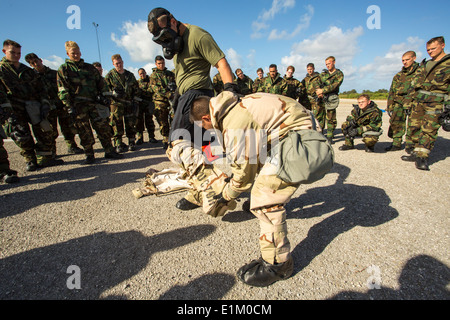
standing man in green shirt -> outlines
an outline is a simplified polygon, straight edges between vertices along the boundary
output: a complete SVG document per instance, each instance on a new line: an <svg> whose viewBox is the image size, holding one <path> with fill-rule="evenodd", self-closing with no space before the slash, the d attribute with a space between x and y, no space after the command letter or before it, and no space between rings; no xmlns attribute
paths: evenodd
<svg viewBox="0 0 450 320"><path fill-rule="evenodd" d="M171 161L180 166L185 172L190 182L199 185L203 178L218 177L211 187L222 181L224 176L204 156L202 149L211 143L203 140L203 131L195 128L194 124L190 121L190 110L193 100L200 96L214 97L214 93L210 75L211 65L218 69L224 85L224 90L238 92L237 86L233 81L233 74L223 52L209 33L198 26L180 22L167 10L163 8L154 8L148 15L148 30L153 36L153 41L162 46L165 59L173 59L175 70L176 83L180 96L176 105L169 138L169 147L166 153ZM203 203L201 190L190 190L184 198L177 202L176 207L182 210L189 210L199 207Z"/></svg>

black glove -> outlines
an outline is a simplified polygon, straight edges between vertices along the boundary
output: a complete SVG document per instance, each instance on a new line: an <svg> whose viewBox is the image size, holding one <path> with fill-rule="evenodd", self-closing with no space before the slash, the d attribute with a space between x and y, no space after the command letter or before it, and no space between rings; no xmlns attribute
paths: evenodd
<svg viewBox="0 0 450 320"><path fill-rule="evenodd" d="M348 132L348 136L354 138L352 137L356 137L358 134L358 129L354 127L350 127L352 128L349 128L347 132Z"/></svg>
<svg viewBox="0 0 450 320"><path fill-rule="evenodd" d="M224 86L224 91L228 91L232 92L238 96L240 97L244 97L243 96L239 91L239 87L234 83L225 83Z"/></svg>
<svg viewBox="0 0 450 320"><path fill-rule="evenodd" d="M96 101L100 104L106 106L110 107L109 106L111 102L110 98L105 96L101 94L96 97Z"/></svg>

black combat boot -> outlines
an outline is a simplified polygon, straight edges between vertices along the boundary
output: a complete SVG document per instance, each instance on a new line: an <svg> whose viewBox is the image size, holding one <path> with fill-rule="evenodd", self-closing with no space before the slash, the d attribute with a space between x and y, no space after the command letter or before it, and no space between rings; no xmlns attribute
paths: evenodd
<svg viewBox="0 0 450 320"><path fill-rule="evenodd" d="M422 170L428 171L430 170L428 164L428 158L418 157L417 157L415 162L416 166L417 169Z"/></svg>
<svg viewBox="0 0 450 320"><path fill-rule="evenodd" d="M274 264L270 264L261 258L257 260L254 260L248 264L240 268L237 273L238 278L245 283L251 286L263 287L268 286L279 280L284 280L288 278L292 275L293 271L293 260L291 256L289 260L283 263Z"/></svg>
<svg viewBox="0 0 450 320"><path fill-rule="evenodd" d="M417 158L415 153L411 153L410 155L405 155L401 156L401 159L404 161L411 162L415 162Z"/></svg>
<svg viewBox="0 0 450 320"><path fill-rule="evenodd" d="M374 147L375 146L372 146L368 147L370 146L365 146L365 152L369 153L373 153L375 152Z"/></svg>
<svg viewBox="0 0 450 320"><path fill-rule="evenodd" d="M15 183L19 182L20 179L19 178L17 175L17 171L13 170L7 170L6 172L0 173L0 181L2 181L6 183Z"/></svg>
<svg viewBox="0 0 450 320"><path fill-rule="evenodd" d="M77 146L71 146L72 147L69 147L67 152L69 153L67 154L83 154L84 152L85 151Z"/></svg>
<svg viewBox="0 0 450 320"><path fill-rule="evenodd" d="M29 162L28 162L26 167L26 171L33 172L31 171L36 171L38 167L37 163L35 162L37 161L31 161Z"/></svg>
<svg viewBox="0 0 450 320"><path fill-rule="evenodd" d="M184 198L183 198L176 203L176 208L177 208L184 211L191 210L195 209L199 207L200 206L189 201Z"/></svg>
<svg viewBox="0 0 450 320"><path fill-rule="evenodd" d="M343 151L350 150L354 149L354 146L345 145L345 144L341 146L340 145L339 150Z"/></svg>
<svg viewBox="0 0 450 320"><path fill-rule="evenodd" d="M123 157L123 155L116 152L116 151L113 150L109 152L105 152L105 158L110 159L122 159Z"/></svg>
<svg viewBox="0 0 450 320"><path fill-rule="evenodd" d="M95 162L95 158L94 155L87 155L85 160L84 160L82 164L86 165L93 164Z"/></svg>

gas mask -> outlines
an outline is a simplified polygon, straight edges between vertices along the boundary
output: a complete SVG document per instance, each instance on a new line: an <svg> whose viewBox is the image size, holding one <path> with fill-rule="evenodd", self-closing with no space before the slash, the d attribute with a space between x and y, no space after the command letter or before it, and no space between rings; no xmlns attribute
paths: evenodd
<svg viewBox="0 0 450 320"><path fill-rule="evenodd" d="M153 34L152 40L156 43L162 46L163 52L165 58L171 60L175 54L180 53L183 49L183 39L178 33L171 29L170 25L170 21L173 16L168 11L162 8L156 8L151 11L148 17L148 27L149 31ZM179 21L177 27L179 30L180 23Z"/></svg>

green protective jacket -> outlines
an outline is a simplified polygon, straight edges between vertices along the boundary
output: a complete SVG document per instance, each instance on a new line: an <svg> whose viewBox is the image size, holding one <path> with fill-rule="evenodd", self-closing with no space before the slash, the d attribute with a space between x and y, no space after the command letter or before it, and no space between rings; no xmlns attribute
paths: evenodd
<svg viewBox="0 0 450 320"><path fill-rule="evenodd" d="M153 72L150 76L150 86L153 93L153 100L156 101L168 103L170 99L173 94L169 89L168 84L171 82L175 82L175 77L174 73L170 71L166 68L164 70L160 70L157 68L152 68Z"/></svg>
<svg viewBox="0 0 450 320"><path fill-rule="evenodd" d="M287 84L287 87L286 96L296 99L300 96L299 95L297 92L297 89L303 87L301 82L295 78L293 77L288 78L286 75L283 78Z"/></svg>
<svg viewBox="0 0 450 320"><path fill-rule="evenodd" d="M419 63L415 62L408 68L403 67L402 70L395 75L392 81L388 97L386 111L392 111L394 103L397 103L403 105L405 99L408 99L408 94L410 94L412 86L411 84L413 79L414 79L419 68Z"/></svg>
<svg viewBox="0 0 450 320"><path fill-rule="evenodd" d="M236 80L236 83L241 94L246 95L253 93L253 80L247 76L245 75L244 74L244 79L240 79L239 76Z"/></svg>
<svg viewBox="0 0 450 320"><path fill-rule="evenodd" d="M109 91L123 92L125 95L118 97L113 97L113 104L123 105L124 104L130 104L135 97L141 97L141 90L137 81L133 73L127 70L124 70L123 74L119 74L119 72L114 68L109 71L105 77L105 82Z"/></svg>
<svg viewBox="0 0 450 320"><path fill-rule="evenodd" d="M80 99L95 101L96 97L104 92L107 92L108 90L103 79L96 68L91 64L87 63L82 59L77 62L67 59L60 67L57 74L58 94L60 99L68 109L75 106L75 103L80 102L77 98Z"/></svg>
<svg viewBox="0 0 450 320"><path fill-rule="evenodd" d="M339 94L339 89L344 79L344 75L341 70L337 69L332 73L331 74L328 70L324 70L320 75L321 80L322 84L323 94L326 95L335 94Z"/></svg>
<svg viewBox="0 0 450 320"><path fill-rule="evenodd" d="M31 100L36 100L41 102L49 99L47 88L37 73L31 68L21 63L18 68L15 68L13 64L4 57L0 62L0 86L2 87L0 91L0 105L7 103L11 103L12 105L17 107L16 102Z"/></svg>
<svg viewBox="0 0 450 320"><path fill-rule="evenodd" d="M413 91L411 94L412 100L428 103L441 103L445 101L450 101L450 54L448 54L434 64L433 65L432 60L424 61L418 70L417 75L412 82Z"/></svg>
<svg viewBox="0 0 450 320"><path fill-rule="evenodd" d="M355 107L351 112L350 116L346 117L348 122L354 120L358 127L358 134L362 134L369 131L376 132L380 132L382 125L382 111L380 110L375 102L371 101L369 105L364 110L358 107L360 106Z"/></svg>
<svg viewBox="0 0 450 320"><path fill-rule="evenodd" d="M274 79L271 78L269 73L265 78L263 78L259 86L258 91L259 92L271 93L274 94L287 95L288 87L288 83L281 77L279 73L278 72Z"/></svg>

